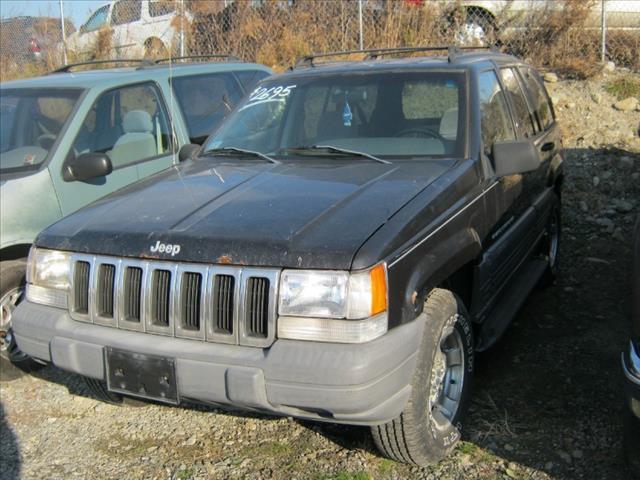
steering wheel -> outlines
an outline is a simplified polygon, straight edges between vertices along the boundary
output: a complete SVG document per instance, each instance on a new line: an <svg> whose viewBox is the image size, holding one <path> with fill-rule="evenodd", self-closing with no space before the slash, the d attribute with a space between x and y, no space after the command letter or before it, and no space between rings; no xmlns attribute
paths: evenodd
<svg viewBox="0 0 640 480"><path fill-rule="evenodd" d="M432 138L441 140L445 140L440 133L434 129L430 127L410 127L412 128L407 128L395 133L393 137L402 137L425 138L423 137Z"/></svg>
<svg viewBox="0 0 640 480"><path fill-rule="evenodd" d="M42 148L48 151L53 145L56 139L56 136L52 134L48 133L44 133L44 134L39 135L36 140L38 145Z"/></svg>

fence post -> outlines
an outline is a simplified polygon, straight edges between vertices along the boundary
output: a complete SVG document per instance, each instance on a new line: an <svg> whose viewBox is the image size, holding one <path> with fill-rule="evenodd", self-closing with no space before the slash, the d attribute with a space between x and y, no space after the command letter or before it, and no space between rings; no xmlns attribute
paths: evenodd
<svg viewBox="0 0 640 480"><path fill-rule="evenodd" d="M606 0L601 0L601 63L604 64L606 57Z"/></svg>
<svg viewBox="0 0 640 480"><path fill-rule="evenodd" d="M63 0L59 0L60 17L61 29L62 42L63 54L63 60L64 66L68 64L67 54L66 37L65 18L64 13Z"/></svg>
<svg viewBox="0 0 640 480"><path fill-rule="evenodd" d="M184 17L185 13L184 0L180 0L181 9L180 14L180 56L184 57L185 55L185 48L184 25Z"/></svg>
<svg viewBox="0 0 640 480"><path fill-rule="evenodd" d="M363 26L363 20L362 1L364 0L358 0L358 5L359 27L359 49L362 50L364 49Z"/></svg>

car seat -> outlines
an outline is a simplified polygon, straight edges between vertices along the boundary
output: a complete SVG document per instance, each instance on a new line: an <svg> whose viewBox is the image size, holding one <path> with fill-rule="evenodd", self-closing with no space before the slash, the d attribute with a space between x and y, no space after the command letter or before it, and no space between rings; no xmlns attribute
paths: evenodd
<svg viewBox="0 0 640 480"><path fill-rule="evenodd" d="M116 142L109 155L114 169L144 159L156 156L158 154L155 140L153 133L153 123L150 114L145 111L139 110L133 110L126 113L122 123L122 128L124 133Z"/></svg>

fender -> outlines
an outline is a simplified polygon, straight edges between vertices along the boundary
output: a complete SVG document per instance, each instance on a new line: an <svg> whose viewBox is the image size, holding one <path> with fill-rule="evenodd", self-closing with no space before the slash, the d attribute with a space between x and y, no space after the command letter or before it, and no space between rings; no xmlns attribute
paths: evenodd
<svg viewBox="0 0 640 480"><path fill-rule="evenodd" d="M458 231L446 238L442 238L439 242L429 247L429 252L417 261L413 266L413 270L406 283L404 289L405 294L403 299L402 316L403 323L410 319L414 318L421 313L426 298L429 292L465 265L476 260L482 252L482 244L478 234L473 228L466 228Z"/></svg>
<svg viewBox="0 0 640 480"><path fill-rule="evenodd" d="M481 255L483 248L482 239L486 236L489 226L493 224L493 219L489 219L484 211L485 194L490 188L469 202L443 223L420 240L408 251L388 263L389 291L389 327L410 322L421 313L424 301L430 290L437 286L465 265L475 261Z"/></svg>

